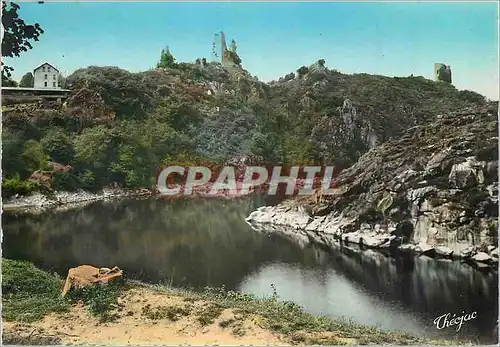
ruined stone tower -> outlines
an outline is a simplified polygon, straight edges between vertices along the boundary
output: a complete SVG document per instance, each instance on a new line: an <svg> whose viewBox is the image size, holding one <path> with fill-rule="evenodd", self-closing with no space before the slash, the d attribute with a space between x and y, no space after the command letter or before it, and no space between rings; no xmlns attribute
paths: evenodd
<svg viewBox="0 0 500 347"><path fill-rule="evenodd" d="M230 49L228 49L224 32L221 32L214 35L214 38L212 54L212 60L220 63L226 67L235 67L239 65L235 60L235 56L238 57L236 52L237 48L235 40L232 40Z"/></svg>
<svg viewBox="0 0 500 347"><path fill-rule="evenodd" d="M221 55L222 49L221 42L220 33L215 33L214 36L212 51L212 56L211 61L221 63L222 58Z"/></svg>
<svg viewBox="0 0 500 347"><path fill-rule="evenodd" d="M441 81L446 82L451 84L452 83L452 79L451 66L440 63L435 63L434 66L434 72L435 80L437 81Z"/></svg>

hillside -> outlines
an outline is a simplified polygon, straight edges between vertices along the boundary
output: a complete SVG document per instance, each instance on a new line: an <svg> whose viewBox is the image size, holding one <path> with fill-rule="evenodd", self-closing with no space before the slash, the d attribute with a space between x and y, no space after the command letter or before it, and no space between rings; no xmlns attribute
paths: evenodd
<svg viewBox="0 0 500 347"><path fill-rule="evenodd" d="M131 73L116 67L89 67L75 71L65 82L72 91L65 103L44 108L40 104L17 105L5 109L3 117L4 169L4 191L7 196L41 188L27 181L35 170L50 171L46 164L48 157L58 163L71 165L71 172L54 173L46 189L70 190L78 188L95 189L114 183L127 188L152 187L155 170L161 163L225 162L240 157L252 157L262 161L300 164L318 162L348 167L369 149L392 138L397 138L405 129L433 121L437 114L486 103L483 96L473 92L456 90L453 86L416 77L396 78L363 74L348 75L323 67L320 62L308 68L301 68L297 74L290 74L266 85L241 68L227 69L216 63L200 64L179 63L172 68L153 69L138 73Z"/></svg>
<svg viewBox="0 0 500 347"><path fill-rule="evenodd" d="M310 232L313 237L327 244L335 238L376 248L399 248L403 250L414 250L428 254L436 253L441 256L455 256L474 259L482 266L498 264L498 162L498 102L435 115L436 121L413 127L405 131L402 137L388 141L374 148L362 156L357 163L340 173L336 180L336 187L334 195L324 195L319 203L310 197L254 212L248 219L254 222L290 226Z"/></svg>
<svg viewBox="0 0 500 347"><path fill-rule="evenodd" d="M303 74L290 75L272 84L270 99L288 103L290 111L299 126L309 123L307 138L312 142L312 147L319 151L319 157L324 158L329 162L345 162L349 165L355 162L361 154L381 143L401 135L403 131L413 126L427 123L434 120L437 114L461 109L469 105L484 104L485 97L470 91L458 91L451 84L439 83L420 77L392 77L364 74L345 75L335 70L330 70L322 66L323 61L319 61L308 68L301 68Z"/></svg>

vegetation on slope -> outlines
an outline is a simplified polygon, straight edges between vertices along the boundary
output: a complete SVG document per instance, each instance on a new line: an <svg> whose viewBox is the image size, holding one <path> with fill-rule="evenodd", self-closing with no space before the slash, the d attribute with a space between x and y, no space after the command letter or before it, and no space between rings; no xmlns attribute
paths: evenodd
<svg viewBox="0 0 500 347"><path fill-rule="evenodd" d="M77 303L83 303L91 313L99 318L101 323L118 324L121 318L139 314L141 323L167 321L173 322L193 316L197 324L202 327L218 325L222 329L231 328L233 335L241 337L246 334L244 322L250 321L257 322L260 327L279 335L285 341L292 344L319 344L334 345L355 343L360 344L415 344L432 342L403 333L393 332L384 332L374 327L359 325L344 319L334 320L324 316L315 316L306 312L299 306L291 302L280 301L276 292L272 297L259 299L251 295L229 291L222 288L207 288L199 292L180 290L162 286L151 286L135 282L119 283L73 291L68 298L61 298L60 291L63 283L61 279L36 268L31 263L2 259L2 282L4 319L8 322L35 323L51 313L60 314L73 310ZM58 344L62 336L50 331L42 335L33 334L34 329L29 336L19 335L19 331L12 331L10 324L8 329L4 329L4 343L29 343ZM144 304L139 312L130 311L132 302L125 298L138 292L144 299L151 291L155 298L162 297L170 305L158 305ZM233 318L224 319L222 312L228 309L234 313ZM92 324L90 320L80 319L79 324ZM83 343L92 343L92 341L79 341Z"/></svg>

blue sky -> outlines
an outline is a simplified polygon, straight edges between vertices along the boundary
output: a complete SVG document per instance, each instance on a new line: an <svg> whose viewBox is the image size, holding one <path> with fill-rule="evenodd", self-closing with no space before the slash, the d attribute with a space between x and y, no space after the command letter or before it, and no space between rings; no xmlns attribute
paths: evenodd
<svg viewBox="0 0 500 347"><path fill-rule="evenodd" d="M19 80L21 76L45 61L50 62L67 75L78 68L92 65L121 67L130 71L142 71L154 66L158 60L162 48L168 45L178 61L193 61L199 57L211 57L213 34L222 30L226 33L228 44L234 37L244 67L263 81L269 81L323 58L328 67L346 73L362 72L392 76L422 75L433 79L433 62L451 64L454 84L457 88L474 90L493 99L498 100L498 6L496 2L474 3L315 3L218 2L205 3L111 2L107 3L91 2L46 3L20 3L20 16L28 23L39 22L45 32L29 51L18 58L6 59L6 63L14 67L14 78Z"/></svg>

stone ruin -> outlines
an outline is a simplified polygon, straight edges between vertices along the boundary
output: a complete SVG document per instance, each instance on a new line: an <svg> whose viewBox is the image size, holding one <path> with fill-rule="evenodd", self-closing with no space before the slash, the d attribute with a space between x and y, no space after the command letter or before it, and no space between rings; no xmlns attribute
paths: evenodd
<svg viewBox="0 0 500 347"><path fill-rule="evenodd" d="M451 84L452 83L452 79L451 66L440 63L435 63L434 66L434 70L435 80L437 81L441 81L446 82Z"/></svg>
<svg viewBox="0 0 500 347"><path fill-rule="evenodd" d="M237 47L236 43L234 39L232 40L229 48L227 47L226 40L224 32L220 31L222 32L215 34L214 38L212 54L212 60L222 64L225 67L237 67L240 65L240 61L236 51L237 51Z"/></svg>

